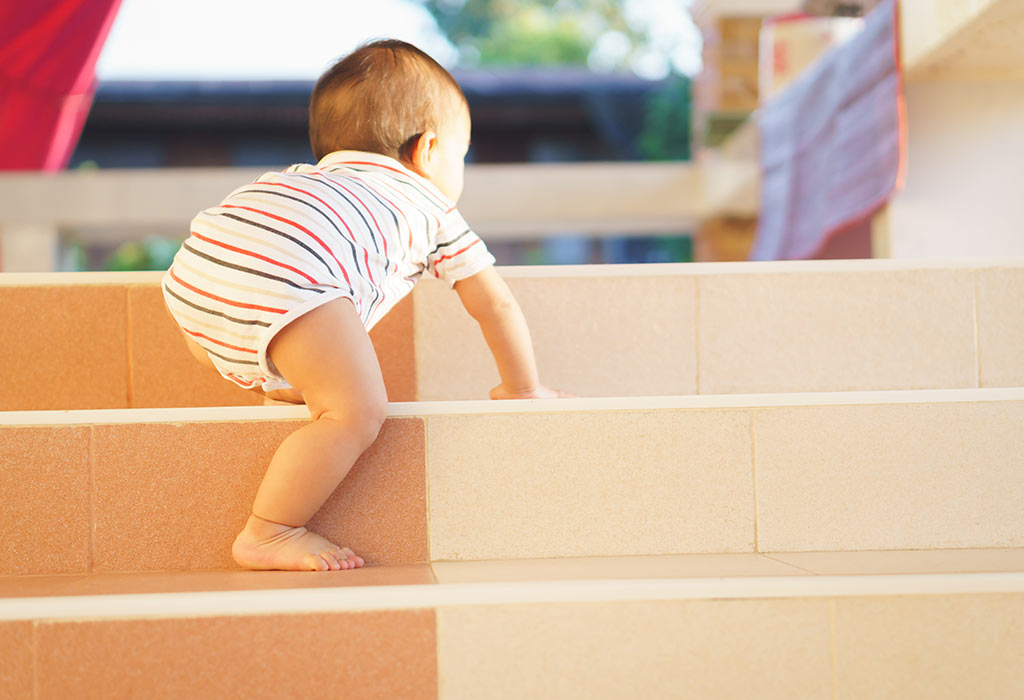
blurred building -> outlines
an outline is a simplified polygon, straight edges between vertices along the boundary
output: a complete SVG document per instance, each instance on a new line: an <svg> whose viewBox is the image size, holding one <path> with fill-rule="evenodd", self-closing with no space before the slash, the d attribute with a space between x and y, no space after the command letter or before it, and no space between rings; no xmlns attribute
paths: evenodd
<svg viewBox="0 0 1024 700"><path fill-rule="evenodd" d="M307 105L313 81L275 81L271 82L113 82L101 84L70 167L92 162L101 167L257 166L311 161L307 132ZM519 69L454 71L469 101L473 119L471 162L639 160L637 143L643 129L647 102L666 82L648 81L629 74L596 74L584 69L546 67L542 69Z"/></svg>

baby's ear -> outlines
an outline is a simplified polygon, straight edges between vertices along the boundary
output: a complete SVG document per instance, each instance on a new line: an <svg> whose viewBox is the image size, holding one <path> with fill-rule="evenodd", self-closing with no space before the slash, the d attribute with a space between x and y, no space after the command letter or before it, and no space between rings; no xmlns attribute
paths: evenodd
<svg viewBox="0 0 1024 700"><path fill-rule="evenodd" d="M435 132L431 131L426 131L419 135L415 140L410 152L411 164L416 172L428 178L432 175L435 168L435 155L437 148L437 136Z"/></svg>

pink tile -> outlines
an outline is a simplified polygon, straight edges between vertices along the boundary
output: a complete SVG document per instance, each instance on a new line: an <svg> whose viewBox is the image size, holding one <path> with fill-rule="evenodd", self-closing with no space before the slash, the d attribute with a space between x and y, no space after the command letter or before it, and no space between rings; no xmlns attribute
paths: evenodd
<svg viewBox="0 0 1024 700"><path fill-rule="evenodd" d="M416 401L416 368L414 346L413 319L413 297L409 294L393 308L370 332L370 337L378 356L389 400L395 402Z"/></svg>
<svg viewBox="0 0 1024 700"><path fill-rule="evenodd" d="M34 658L35 648L33 633L33 621L2 621L0 625L0 699L16 700L33 697Z"/></svg>
<svg viewBox="0 0 1024 700"><path fill-rule="evenodd" d="M3 504L0 508L0 574L51 574L85 572L90 566L90 535L89 428L80 426L0 427L0 492Z"/></svg>
<svg viewBox="0 0 1024 700"><path fill-rule="evenodd" d="M128 315L130 325L132 407L163 407L257 405L262 403L263 397L255 392L244 390L223 378L215 371L200 364L188 351L181 333L166 310L159 285L141 285L128 288Z"/></svg>
<svg viewBox="0 0 1024 700"><path fill-rule="evenodd" d="M336 542L344 542L368 562L379 564L425 562L429 559L427 537L425 451L425 433L422 418L392 419L386 422L376 442L357 462L341 486L311 521L309 527Z"/></svg>
<svg viewBox="0 0 1024 700"><path fill-rule="evenodd" d="M391 611L180 619L153 619L42 623L39 629L39 699L178 698L203 699L244 698L248 700L320 697L337 697L372 700L437 698L435 612L428 610Z"/></svg>
<svg viewBox="0 0 1024 700"><path fill-rule="evenodd" d="M0 410L92 409L127 407L127 351L125 329L126 294L123 286L77 286L0 287L0 366L5 367L3 391L0 395Z"/></svg>
<svg viewBox="0 0 1024 700"><path fill-rule="evenodd" d="M216 423L109 425L95 427L96 470L95 479L95 570L99 572L236 568L230 554L231 543L248 516L255 493L274 451L285 437L304 423L300 421L242 421ZM418 419L393 419L388 421L376 443L361 457L339 489L310 523L310 528L352 548L372 564L426 561L425 476L422 421Z"/></svg>
<svg viewBox="0 0 1024 700"><path fill-rule="evenodd" d="M128 305L130 325L132 407L156 407L254 405L262 403L262 397L254 392L243 390L197 362L188 351L180 332L165 308L159 285L140 285L128 287ZM370 336L378 355L390 401L415 401L416 374L412 327L413 317L411 295L402 300L371 331Z"/></svg>

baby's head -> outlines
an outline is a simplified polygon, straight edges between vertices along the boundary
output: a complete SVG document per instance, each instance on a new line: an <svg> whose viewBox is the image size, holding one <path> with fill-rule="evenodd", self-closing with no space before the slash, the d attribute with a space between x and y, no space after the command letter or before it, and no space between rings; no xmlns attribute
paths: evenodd
<svg viewBox="0 0 1024 700"><path fill-rule="evenodd" d="M317 160L337 150L357 150L382 154L396 159L430 181L452 200L457 200L462 190L464 157L469 145L470 120L467 102L456 81L444 68L422 51L407 43L395 40L383 40L367 44L337 62L318 79L311 96L309 126L311 145Z"/></svg>

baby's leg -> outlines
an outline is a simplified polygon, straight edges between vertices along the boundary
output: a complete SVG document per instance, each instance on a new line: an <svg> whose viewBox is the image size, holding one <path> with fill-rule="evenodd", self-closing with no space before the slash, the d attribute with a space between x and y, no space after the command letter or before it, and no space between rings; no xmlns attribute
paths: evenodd
<svg viewBox="0 0 1024 700"><path fill-rule="evenodd" d="M375 351L352 303L346 299L336 299L300 317L280 331L267 350L272 361L287 381L304 397L313 421L285 438L274 455L258 491L251 516L233 546L233 556L241 566L252 569L335 570L362 566L363 560L347 549L335 545L302 527L341 483L358 456L374 442L387 413L387 397Z"/></svg>

